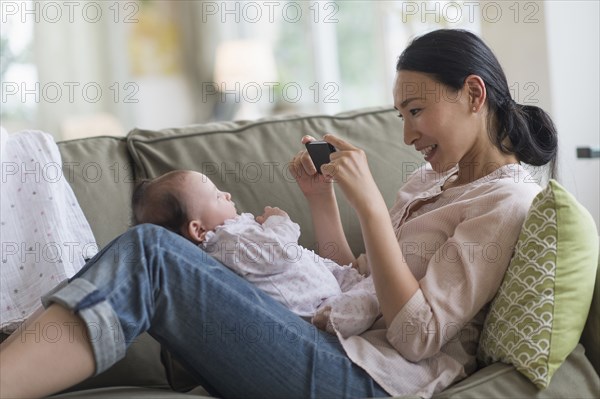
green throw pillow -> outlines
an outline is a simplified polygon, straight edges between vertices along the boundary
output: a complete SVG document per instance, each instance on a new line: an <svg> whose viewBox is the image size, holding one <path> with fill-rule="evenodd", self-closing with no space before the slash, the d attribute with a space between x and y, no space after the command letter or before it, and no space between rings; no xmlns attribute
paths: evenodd
<svg viewBox="0 0 600 399"><path fill-rule="evenodd" d="M594 221L588 211L569 193L554 180L550 180L549 185L534 198L522 229L512 259L500 288L492 303L483 328L478 350L478 357L485 364L499 361L511 364L541 389L547 387L554 373L578 343L586 321L592 297L598 260L598 235Z"/></svg>

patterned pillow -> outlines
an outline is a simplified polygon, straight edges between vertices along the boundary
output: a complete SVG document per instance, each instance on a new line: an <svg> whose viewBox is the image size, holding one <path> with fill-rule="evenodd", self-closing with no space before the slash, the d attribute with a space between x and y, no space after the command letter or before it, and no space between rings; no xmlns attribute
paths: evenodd
<svg viewBox="0 0 600 399"><path fill-rule="evenodd" d="M549 185L535 197L525 221L516 246L514 254L498 293L492 302L490 310L485 321L478 349L478 357L485 364L500 361L511 364L541 389L547 387L554 373L578 343L586 321L592 297L598 260L598 233L594 222L588 211L570 194L554 180L550 180Z"/></svg>

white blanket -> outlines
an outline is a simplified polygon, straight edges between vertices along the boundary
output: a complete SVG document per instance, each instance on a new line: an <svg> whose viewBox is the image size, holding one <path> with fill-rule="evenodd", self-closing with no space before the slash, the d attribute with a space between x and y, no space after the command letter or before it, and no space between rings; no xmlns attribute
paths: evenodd
<svg viewBox="0 0 600 399"><path fill-rule="evenodd" d="M0 148L1 178L0 201L0 238L1 242L0 265L1 278L0 327L4 332L11 332L41 305L40 297L63 280L72 276L85 264L84 258L91 258L98 250L90 227L67 180L70 176L62 174L62 162L58 148L51 135L37 131L27 131L11 134L2 129Z"/></svg>

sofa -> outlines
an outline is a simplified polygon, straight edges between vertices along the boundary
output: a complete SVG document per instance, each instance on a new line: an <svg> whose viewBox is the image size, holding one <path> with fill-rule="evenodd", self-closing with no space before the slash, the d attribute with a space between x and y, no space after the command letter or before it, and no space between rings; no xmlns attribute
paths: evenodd
<svg viewBox="0 0 600 399"><path fill-rule="evenodd" d="M221 189L231 193L240 212L260 213L265 205L281 207L302 227L300 244L314 248L314 237L307 205L299 189L287 171L287 163L302 147L300 140L303 135L310 134L318 137L327 132L336 134L365 149L371 170L388 205L393 203L397 189L404 183L407 175L423 164L422 155L403 144L402 123L391 106L356 110L335 115L295 115L275 116L253 121L214 122L158 131L134 129L125 137L95 137L59 142L64 172L89 222L100 249L130 226L130 195L137 179L153 177L174 169L192 169L207 174ZM600 278L596 276L595 291L584 332L578 345L558 370L547 388L540 390L511 365L498 362L481 368L472 375L437 394L435 398L597 397L600 393ZM143 333L130 347L125 358L106 371L52 397L55 398L188 398L208 396L177 361L149 335ZM342 222L351 246L357 255L364 250L357 218L342 196L338 194ZM574 312L588 312L588 309L573 309Z"/></svg>

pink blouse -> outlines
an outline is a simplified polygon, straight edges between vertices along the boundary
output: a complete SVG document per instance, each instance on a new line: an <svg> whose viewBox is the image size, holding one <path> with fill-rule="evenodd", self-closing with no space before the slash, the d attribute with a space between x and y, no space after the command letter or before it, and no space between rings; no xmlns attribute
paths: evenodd
<svg viewBox="0 0 600 399"><path fill-rule="evenodd" d="M428 163L411 175L400 190L390 213L398 241L408 267L419 282L420 288L403 307L386 330L382 318L368 331L358 336L340 339L346 352L353 362L363 368L390 394L396 396L409 394L429 397L476 370L477 344L489 303L499 288L509 263L523 223L531 202L541 188L523 167L514 164L502 166L486 176L471 183L442 190L442 185L457 169L453 169L443 174L436 173ZM364 254L357 259L361 270L371 270Z"/></svg>

